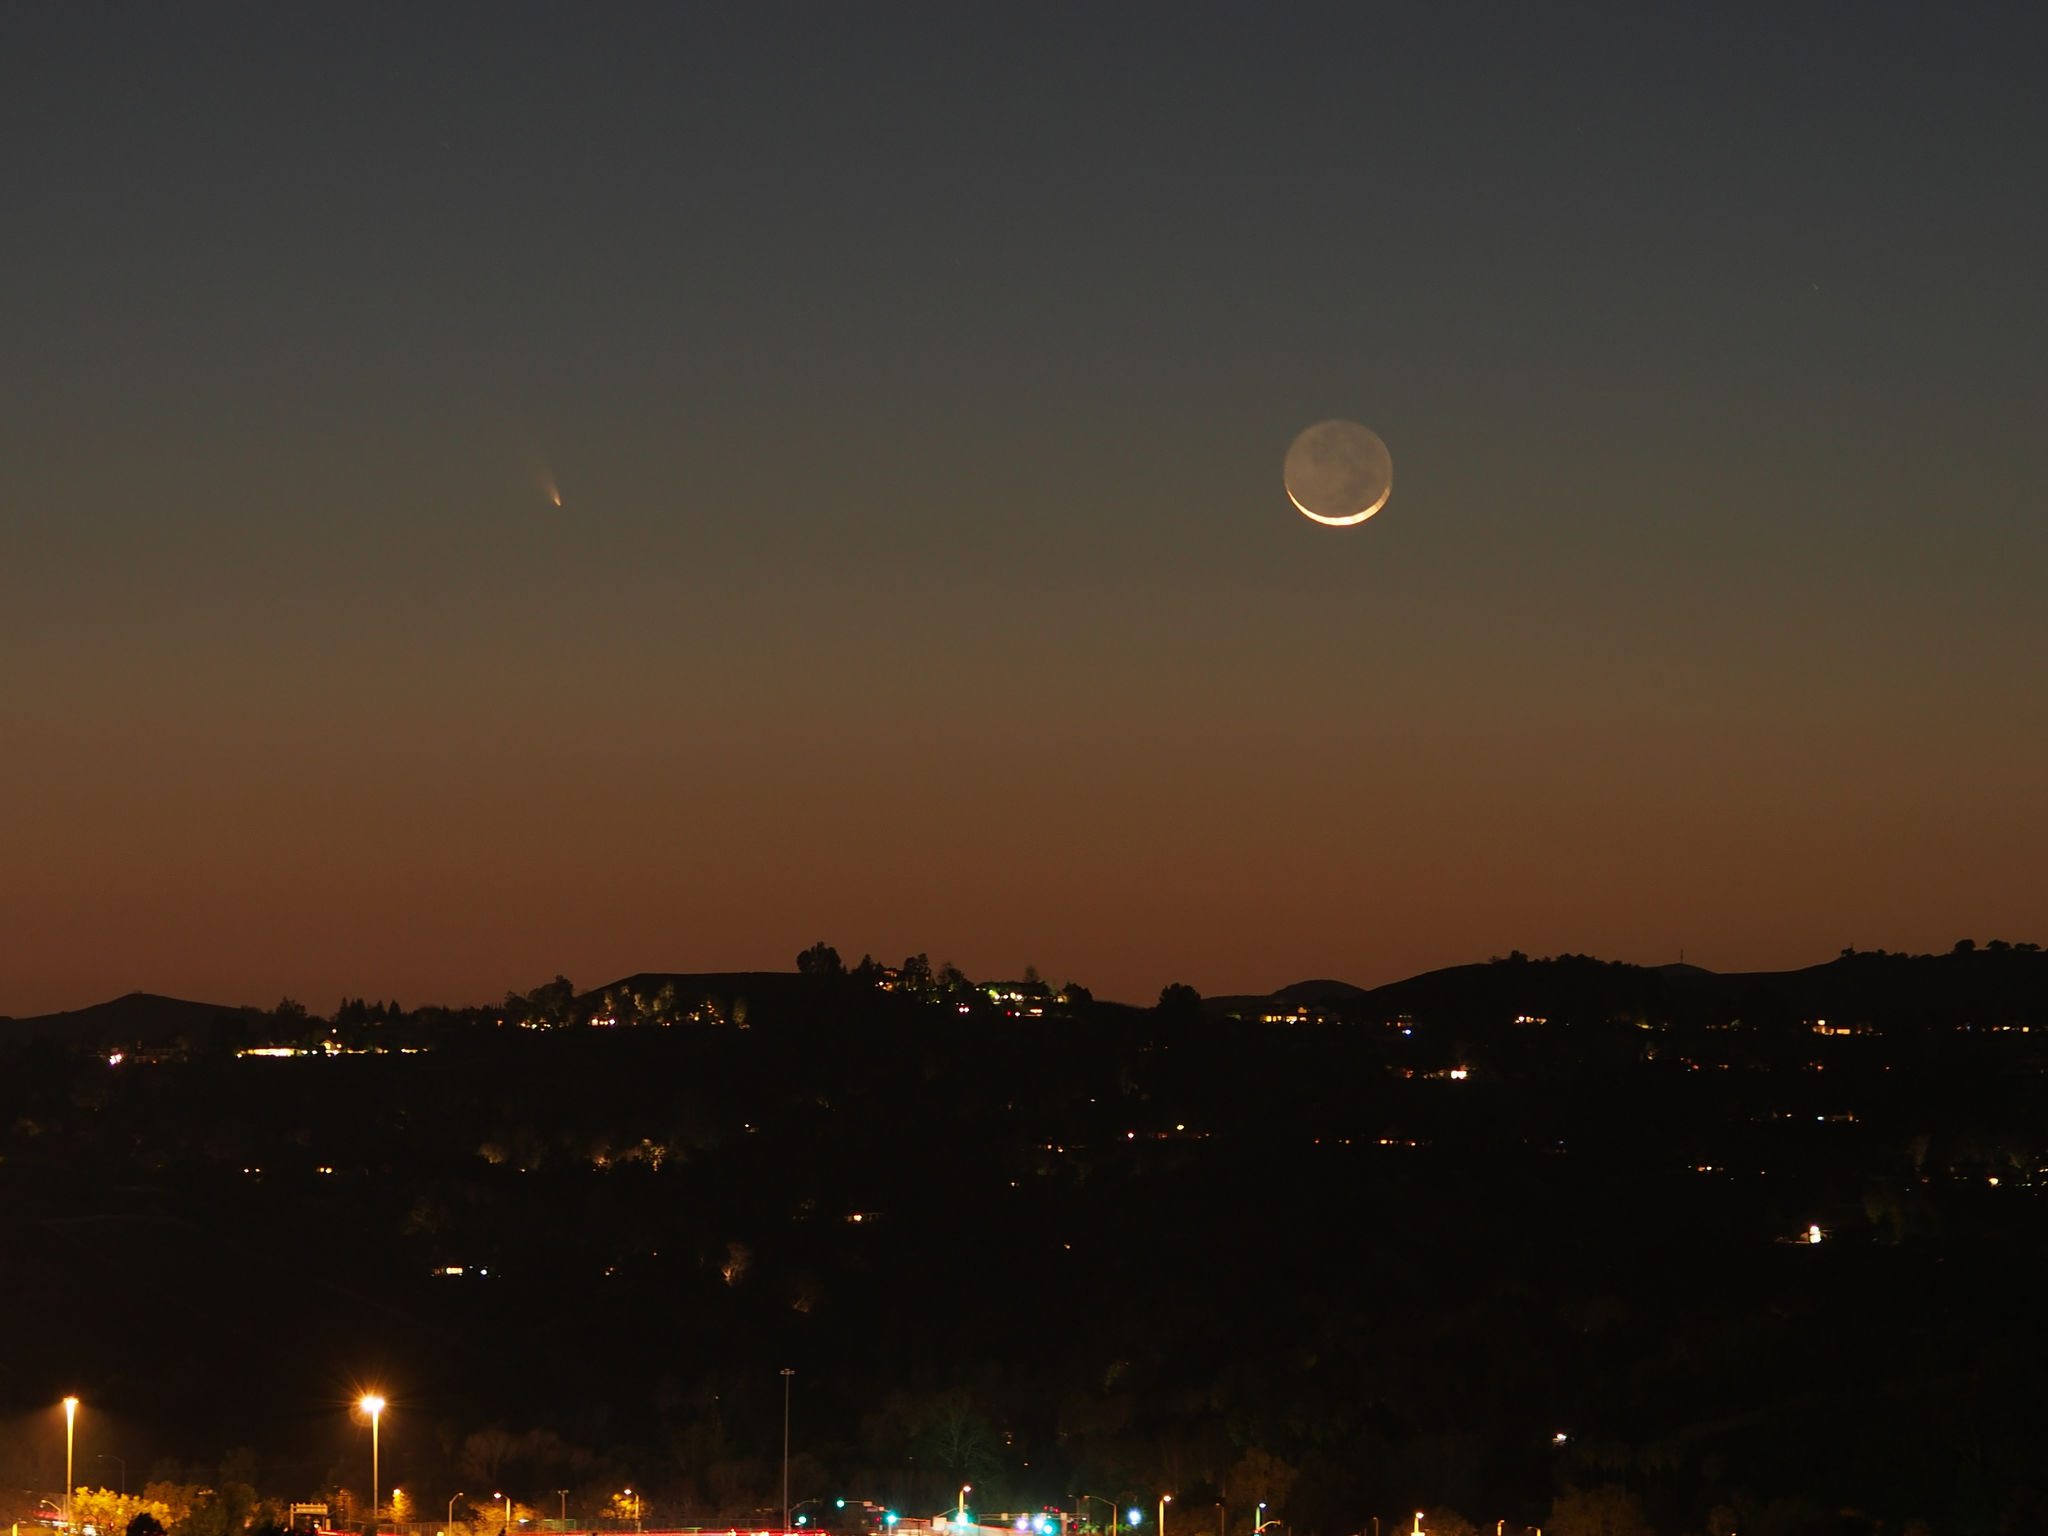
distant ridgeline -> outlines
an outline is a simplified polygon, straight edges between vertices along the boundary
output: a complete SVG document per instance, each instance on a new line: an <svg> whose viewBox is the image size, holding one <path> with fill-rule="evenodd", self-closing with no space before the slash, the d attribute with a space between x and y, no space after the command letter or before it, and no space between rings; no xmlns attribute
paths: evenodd
<svg viewBox="0 0 2048 1536"><path fill-rule="evenodd" d="M1834 961L1789 972L1716 973L1690 964L1643 967L1575 955L1533 960L1521 954L1435 971L1370 990L1332 979L1297 982L1269 994L1202 997L1182 985L1167 987L1153 1012L1171 1019L1269 1025L1365 1025L1399 1029L1418 1021L1470 1029L1613 1023L1776 1029L1833 1018L1840 1027L1876 1031L2040 1022L2048 965L2038 943L1966 942L1938 955L1846 950ZM139 992L82 1009L26 1018L0 1017L0 1044L40 1037L99 1048L186 1049L208 1045L318 1046L343 1036L355 1042L486 1025L523 1027L748 1026L802 1019L868 993L970 1017L1061 1018L1141 1011L1096 999L1076 982L1058 988L1029 973L1020 981L976 982L915 955L898 968L865 960L846 969L827 945L804 952L798 971L641 972L584 992L562 977L494 1006L401 1008L397 1002L344 1000L325 1018L288 999L272 1010L202 1003Z"/></svg>
<svg viewBox="0 0 2048 1536"><path fill-rule="evenodd" d="M1429 972L1369 991L1337 981L1302 981L1265 996L1205 998L1202 1006L1208 1015L1264 1023L1362 1023L1392 1025L1422 1017L1439 1024L1639 1022L1779 1026L1829 1017L1879 1028L2009 1023L2039 1017L2048 983L2048 960L2037 943L1963 942L1947 953L1932 955L1846 950L1833 961L1791 972L1719 973L1682 963L1648 968L1572 955L1534 961L1522 955Z"/></svg>
<svg viewBox="0 0 2048 1536"><path fill-rule="evenodd" d="M1991 1536L2048 1529L2040 1449L2048 1440L2048 954L1993 943L1928 957L1855 952L1801 971L1733 975L1515 955L1369 989L1311 980L1263 996L1203 999L1183 985L1138 1008L1037 978L979 982L923 958L848 966L819 944L791 972L641 973L586 991L561 978L487 1008L235 1009L138 994L72 1013L0 1022L0 1306L16 1323L0 1365L0 1449L27 1522L62 1480L61 1395L80 1395L82 1450L183 1482L350 1508L367 1476L363 1431L342 1406L377 1388L386 1482L431 1516L482 1489L523 1512L610 1510L615 1524L757 1530L780 1521L784 1385L791 1391L791 1499L900 1513L1106 1511L1132 1536L1166 1507L1174 1536L1247 1536L1260 1509L1294 1536L1408 1532L1566 1536L1875 1536L1912 1530Z"/></svg>

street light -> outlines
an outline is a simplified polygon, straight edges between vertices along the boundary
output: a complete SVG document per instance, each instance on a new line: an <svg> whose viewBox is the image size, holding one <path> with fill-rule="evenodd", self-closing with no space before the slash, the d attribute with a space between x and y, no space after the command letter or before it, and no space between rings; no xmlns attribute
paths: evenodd
<svg viewBox="0 0 2048 1536"><path fill-rule="evenodd" d="M1109 1515L1102 1530L1106 1533L1113 1532L1116 1525L1116 1506L1114 1502L1102 1496L1081 1494L1076 1496L1083 1507L1088 1501L1102 1502L1108 1509Z"/></svg>
<svg viewBox="0 0 2048 1536"><path fill-rule="evenodd" d="M464 1496L459 1490L448 1502L447 1525L451 1529L443 1536L452 1536L453 1516L453 1509L457 1500Z"/></svg>
<svg viewBox="0 0 2048 1536"><path fill-rule="evenodd" d="M494 1500L502 1500L505 1505L504 1531L509 1533L510 1525L510 1497L500 1492L493 1495Z"/></svg>
<svg viewBox="0 0 2048 1536"><path fill-rule="evenodd" d="M73 1462L75 1422L80 1400L75 1395L66 1397L63 1402L66 1414L66 1469L65 1528L68 1536L73 1528L74 1475Z"/></svg>
<svg viewBox="0 0 2048 1536"><path fill-rule="evenodd" d="M971 1491L971 1484L962 1484L956 1502L956 1509L955 1524L961 1526L966 1526L965 1511L965 1497Z"/></svg>
<svg viewBox="0 0 2048 1536"><path fill-rule="evenodd" d="M568 1525L566 1513L566 1489L557 1489L558 1495L561 1501L561 1522L563 1530L567 1530Z"/></svg>
<svg viewBox="0 0 2048 1536"><path fill-rule="evenodd" d="M1159 1501L1159 1510L1157 1536L1166 1536L1166 1522L1165 1517L1166 1505L1170 1503L1172 1496L1168 1495L1162 1495Z"/></svg>
<svg viewBox="0 0 2048 1536"><path fill-rule="evenodd" d="M385 1405L385 1398L373 1393L364 1395L359 1401L358 1407L369 1416L372 1426L372 1494L371 1527L373 1533L377 1530L380 1495L380 1417Z"/></svg>

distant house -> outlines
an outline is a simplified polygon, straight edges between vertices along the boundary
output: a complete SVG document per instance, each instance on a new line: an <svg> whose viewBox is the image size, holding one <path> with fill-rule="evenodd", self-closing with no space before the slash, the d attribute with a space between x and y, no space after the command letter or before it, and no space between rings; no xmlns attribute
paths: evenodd
<svg viewBox="0 0 2048 1536"><path fill-rule="evenodd" d="M1067 1015L1074 1001L1066 989L1054 989L1040 979L984 982L980 988L996 1009L1008 1017L1021 1018L1062 1017Z"/></svg>
<svg viewBox="0 0 2048 1536"><path fill-rule="evenodd" d="M998 981L983 984L983 990L994 1005L1008 1017L1043 1018L1053 1006L1053 993L1042 981Z"/></svg>

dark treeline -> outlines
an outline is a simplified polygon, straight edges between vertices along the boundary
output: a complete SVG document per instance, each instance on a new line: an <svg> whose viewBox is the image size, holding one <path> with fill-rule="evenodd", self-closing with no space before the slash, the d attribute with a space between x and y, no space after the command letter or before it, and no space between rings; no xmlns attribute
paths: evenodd
<svg viewBox="0 0 2048 1536"><path fill-rule="evenodd" d="M1504 1522L1572 1536L1807 1536L1824 1528L1982 1534L2048 1529L2048 1325L2036 1293L2048 1254L2048 956L2003 945L1931 957L1853 954L1805 972L1745 977L1516 956L1365 992L1333 985L1205 1004L1183 988L1140 1010L1034 981L977 988L945 966L844 967L817 949L789 976L638 977L584 994L564 981L478 1010L410 1010L383 1001L259 1013L144 1001L0 1027L0 1296L14 1333L0 1361L14 1487L50 1489L48 1404L77 1390L97 1450L173 1471L235 1453L266 1498L367 1487L366 1436L346 1406L366 1386L385 1392L384 1476L432 1515L458 1490L586 1511L629 1484L670 1524L779 1511L783 1367L792 1367L793 1496L869 1498L919 1516L950 1507L964 1481L982 1510L1072 1507L1084 1493L1243 1536L1259 1503L1311 1536Z"/></svg>

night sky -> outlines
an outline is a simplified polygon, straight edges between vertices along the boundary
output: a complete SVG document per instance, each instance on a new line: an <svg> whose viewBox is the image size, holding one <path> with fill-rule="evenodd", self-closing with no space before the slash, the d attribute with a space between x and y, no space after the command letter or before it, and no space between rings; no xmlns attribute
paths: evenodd
<svg viewBox="0 0 2048 1536"><path fill-rule="evenodd" d="M564 971L586 986L641 969L785 968L815 938L893 962L918 949L984 976L1039 970L1138 1001L1174 979L1217 993L1330 975L1364 984L1516 949L1739 969L1809 964L1838 950L2048 937L2048 532L2041 521L2048 366L2048 35L2031 7L746 6L14 7L0 35L0 1013L78 1006L136 988L231 1002L484 1001ZM1366 422L1393 450L1393 500L1360 528L1318 528L1288 507L1278 468L1295 433L1329 416Z"/></svg>

